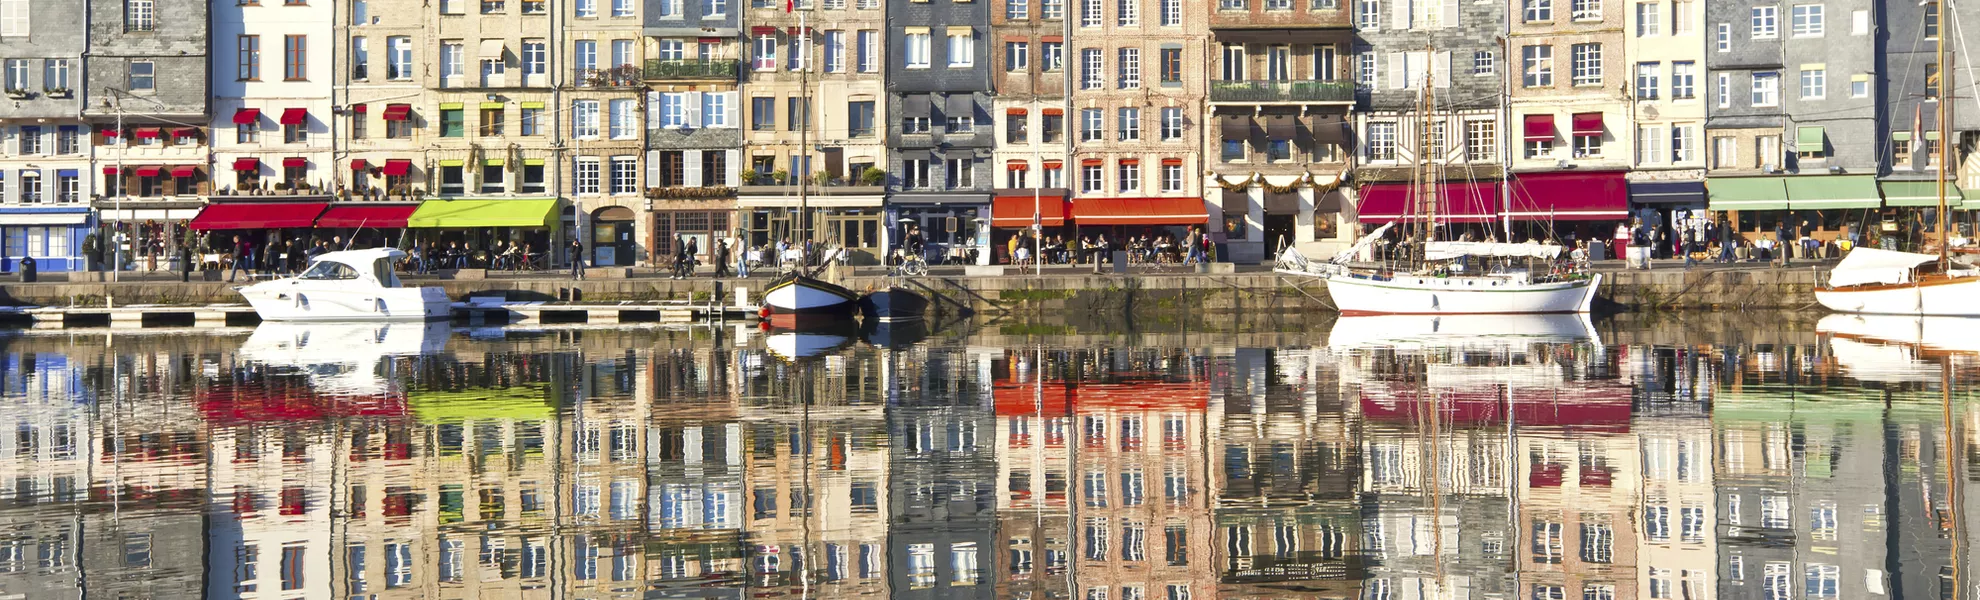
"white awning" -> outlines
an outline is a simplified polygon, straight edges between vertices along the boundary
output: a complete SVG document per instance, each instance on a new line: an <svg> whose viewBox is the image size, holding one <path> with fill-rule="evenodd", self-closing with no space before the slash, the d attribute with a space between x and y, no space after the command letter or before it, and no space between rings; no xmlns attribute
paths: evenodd
<svg viewBox="0 0 1980 600"><path fill-rule="evenodd" d="M44 213L40 212L14 212L12 213L0 213L0 225L29 226L38 226L82 225L87 223L89 215L85 212Z"/></svg>
<svg viewBox="0 0 1980 600"><path fill-rule="evenodd" d="M1917 266L1936 260L1936 255L1892 251L1859 246L1851 251L1829 274L1830 287L1840 287L1869 284L1895 284L1911 282L1911 271Z"/></svg>
<svg viewBox="0 0 1980 600"><path fill-rule="evenodd" d="M1427 260L1446 260L1463 256L1509 257L1521 257L1550 259L1558 257L1564 248L1558 245L1484 242L1428 242L1425 251Z"/></svg>
<svg viewBox="0 0 1980 600"><path fill-rule="evenodd" d="M99 211L102 220L106 222L129 221L180 221L189 220L197 216L200 209L193 208L183 209L126 209L120 210L108 209Z"/></svg>
<svg viewBox="0 0 1980 600"><path fill-rule="evenodd" d="M485 39L480 42L479 51L479 57L483 59L502 59L505 49L503 40L498 39Z"/></svg>

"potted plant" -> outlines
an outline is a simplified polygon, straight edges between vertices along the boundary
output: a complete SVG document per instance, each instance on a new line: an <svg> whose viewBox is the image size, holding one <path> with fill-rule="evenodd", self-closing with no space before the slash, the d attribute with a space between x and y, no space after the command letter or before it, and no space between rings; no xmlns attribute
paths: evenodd
<svg viewBox="0 0 1980 600"><path fill-rule="evenodd" d="M790 175L788 171L781 169L779 169L772 172L770 176L775 185L785 185L789 180Z"/></svg>
<svg viewBox="0 0 1980 600"><path fill-rule="evenodd" d="M740 185L754 185L756 174L753 170L746 168L738 170L738 180Z"/></svg>
<svg viewBox="0 0 1980 600"><path fill-rule="evenodd" d="M814 172L812 176L814 185L819 188L823 188L831 186L836 183L835 179L827 172L823 171Z"/></svg>
<svg viewBox="0 0 1980 600"><path fill-rule="evenodd" d="M6 93L8 97L17 100L32 98L32 93L24 89L7 89Z"/></svg>
<svg viewBox="0 0 1980 600"><path fill-rule="evenodd" d="M59 87L46 90L46 94L51 98L67 98L71 97L73 92L69 88L63 87Z"/></svg>
<svg viewBox="0 0 1980 600"><path fill-rule="evenodd" d="M887 177L885 170L876 167L869 167L860 174L860 181L863 185L870 186L875 186L884 185Z"/></svg>
<svg viewBox="0 0 1980 600"><path fill-rule="evenodd" d="M290 188L288 182L284 181L279 181L274 184L274 190L277 192L287 192Z"/></svg>

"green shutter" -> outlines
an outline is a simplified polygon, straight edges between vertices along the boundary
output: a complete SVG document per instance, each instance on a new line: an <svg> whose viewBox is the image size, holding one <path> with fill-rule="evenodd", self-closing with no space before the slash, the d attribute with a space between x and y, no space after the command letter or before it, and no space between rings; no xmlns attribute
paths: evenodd
<svg viewBox="0 0 1980 600"><path fill-rule="evenodd" d="M1797 129L1797 145L1801 152L1818 151L1824 146L1825 132L1823 126L1802 126Z"/></svg>

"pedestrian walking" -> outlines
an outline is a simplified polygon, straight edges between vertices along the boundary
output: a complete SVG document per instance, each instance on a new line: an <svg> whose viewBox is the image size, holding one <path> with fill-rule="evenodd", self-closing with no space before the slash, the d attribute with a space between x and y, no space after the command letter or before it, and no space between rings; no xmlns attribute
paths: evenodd
<svg viewBox="0 0 1980 600"><path fill-rule="evenodd" d="M584 276L586 268L584 257L584 248L581 240L573 238L569 245L569 249L571 264L571 273L574 280L582 280Z"/></svg>
<svg viewBox="0 0 1980 600"><path fill-rule="evenodd" d="M237 235L232 238L233 243L228 282L234 282L236 273L248 274L245 256L249 253L249 244L243 240Z"/></svg>
<svg viewBox="0 0 1980 600"><path fill-rule="evenodd" d="M1792 233L1793 228L1784 220L1777 224L1775 232L1775 242L1773 250L1775 255L1774 263L1778 266L1785 267L1790 266L1792 250L1795 244Z"/></svg>
<svg viewBox="0 0 1980 600"><path fill-rule="evenodd" d="M718 278L727 278L730 274L729 264L730 252L730 244L728 240L715 240L710 243L714 246L712 261L715 267L713 277Z"/></svg>

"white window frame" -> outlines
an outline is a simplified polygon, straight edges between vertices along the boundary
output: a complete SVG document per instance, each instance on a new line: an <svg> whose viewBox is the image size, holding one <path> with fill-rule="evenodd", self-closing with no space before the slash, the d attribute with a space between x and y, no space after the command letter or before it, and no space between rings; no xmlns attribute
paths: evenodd
<svg viewBox="0 0 1980 600"><path fill-rule="evenodd" d="M910 33L905 36L904 45L904 66L908 69L928 69L931 65L931 34L925 33Z"/></svg>
<svg viewBox="0 0 1980 600"><path fill-rule="evenodd" d="M1571 81L1572 86L1597 86L1602 85L1604 80L1603 65L1603 48L1601 43L1584 43L1571 45L1572 68Z"/></svg>
<svg viewBox="0 0 1980 600"><path fill-rule="evenodd" d="M1800 4L1790 6L1791 32L1792 37L1820 37L1825 35L1826 25L1825 4Z"/></svg>
<svg viewBox="0 0 1980 600"><path fill-rule="evenodd" d="M1755 6L1750 8L1750 39L1778 39L1779 35L1778 18L1778 6L1773 4L1768 6Z"/></svg>
<svg viewBox="0 0 1980 600"><path fill-rule="evenodd" d="M1756 72L1751 75L1751 89L1750 102L1753 107L1774 107L1779 106L1779 72Z"/></svg>
<svg viewBox="0 0 1980 600"><path fill-rule="evenodd" d="M968 35L947 35L948 42L949 68L973 68L975 38L973 29Z"/></svg>
<svg viewBox="0 0 1980 600"><path fill-rule="evenodd" d="M1660 1L1640 1L1635 4L1635 16L1636 22L1635 33L1636 37L1652 37L1661 35Z"/></svg>
<svg viewBox="0 0 1980 600"><path fill-rule="evenodd" d="M1819 69L1802 69L1799 73L1799 83L1801 99L1808 100L1819 100L1826 99L1826 68Z"/></svg>

